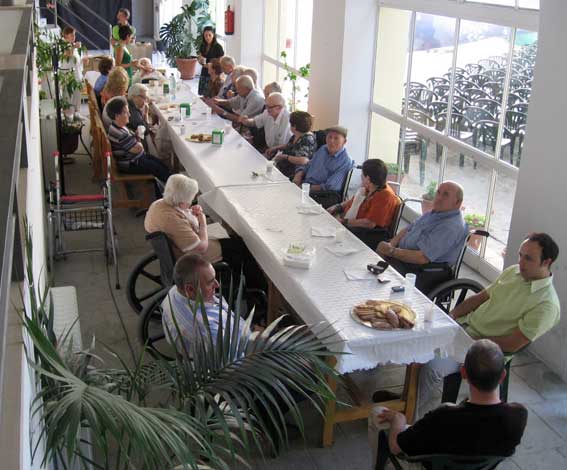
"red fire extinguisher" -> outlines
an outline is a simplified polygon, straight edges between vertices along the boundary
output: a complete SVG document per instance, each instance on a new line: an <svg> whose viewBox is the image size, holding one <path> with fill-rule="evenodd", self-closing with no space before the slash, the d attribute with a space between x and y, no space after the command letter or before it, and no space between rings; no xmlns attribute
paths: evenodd
<svg viewBox="0 0 567 470"><path fill-rule="evenodd" d="M227 9L225 12L225 34L228 35L233 35L234 33L234 11L232 11L230 5L228 5Z"/></svg>

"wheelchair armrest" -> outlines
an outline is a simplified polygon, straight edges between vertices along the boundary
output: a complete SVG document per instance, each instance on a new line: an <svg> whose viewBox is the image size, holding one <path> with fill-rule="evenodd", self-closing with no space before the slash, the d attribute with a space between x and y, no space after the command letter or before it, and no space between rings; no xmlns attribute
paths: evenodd
<svg viewBox="0 0 567 470"><path fill-rule="evenodd" d="M213 264L213 267L217 273L228 272L232 271L230 266L227 262L221 261L218 262Z"/></svg>
<svg viewBox="0 0 567 470"><path fill-rule="evenodd" d="M452 267L447 263L429 263L418 266L419 272L425 272L423 273L432 272L439 272L448 271L452 272Z"/></svg>
<svg viewBox="0 0 567 470"><path fill-rule="evenodd" d="M317 202L323 205L324 209L339 203L342 202L342 198L340 194L336 191L326 190L319 191L314 191L310 193L310 197Z"/></svg>

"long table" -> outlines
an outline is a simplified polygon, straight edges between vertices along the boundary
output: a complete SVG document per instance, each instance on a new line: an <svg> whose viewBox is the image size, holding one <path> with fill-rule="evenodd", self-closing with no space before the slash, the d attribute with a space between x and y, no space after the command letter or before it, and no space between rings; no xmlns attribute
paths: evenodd
<svg viewBox="0 0 567 470"><path fill-rule="evenodd" d="M429 361L437 354L462 360L472 340L460 327L417 290L409 289L403 294L392 293L391 286L402 284L404 280L395 270L389 269L380 277L392 281L381 285L374 279L348 281L344 270L364 270L368 263L375 263L382 259L348 231L341 246L355 249L354 253L339 257L331 251L337 244L334 237L313 237L312 228L335 230L343 226L325 211L315 215L300 214L298 210L301 200L301 190L275 170L270 177L253 177L251 172L265 170L265 159L233 130L223 146L191 143L179 136L176 123L170 123L171 137L177 154L189 174L197 179L203 192L199 200L207 209L215 213L240 235L270 281L270 303L273 311L278 297L283 296L307 324L314 325L326 322L337 340L332 347L338 354L332 363L341 374L357 370L372 369L381 364L395 363L408 365L403 399L385 403L390 407L405 412L411 423L414 415L419 364ZM367 299L395 300L408 304L417 314L416 326L410 330L378 331L357 323L351 316L351 307ZM225 124L217 115L207 119L204 103L198 101L188 86L176 101L190 100L193 105L192 119L185 122L186 134L207 131L213 128L223 128ZM372 404L362 401L349 410L337 411L335 402L328 402L323 437L324 445L332 444L334 423L367 417ZM310 269L291 268L282 263L283 254L290 242L299 242L316 248L315 259ZM432 322L424 322L425 314L433 310ZM331 388L336 389L336 384L330 381ZM167 113L162 112L162 117L167 118Z"/></svg>

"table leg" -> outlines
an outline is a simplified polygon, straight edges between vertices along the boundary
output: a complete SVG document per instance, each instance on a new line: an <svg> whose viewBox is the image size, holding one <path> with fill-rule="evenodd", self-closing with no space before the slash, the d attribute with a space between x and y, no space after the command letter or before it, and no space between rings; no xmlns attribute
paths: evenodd
<svg viewBox="0 0 567 470"><path fill-rule="evenodd" d="M334 428L335 422L336 400L328 400L326 404L323 434L323 447L330 447L333 443ZM336 395L337 385L336 380L330 376L327 377L327 382L331 391ZM334 368L337 362L336 357L330 356L327 361L329 367Z"/></svg>
<svg viewBox="0 0 567 470"><path fill-rule="evenodd" d="M418 388L419 372L422 364L415 363L407 365L402 399L405 403L405 409L404 413L409 424L414 423L418 394Z"/></svg>
<svg viewBox="0 0 567 470"><path fill-rule="evenodd" d="M278 316L278 313L281 307L283 298L281 294L272 281L268 277L268 305L267 320L268 324L272 323Z"/></svg>

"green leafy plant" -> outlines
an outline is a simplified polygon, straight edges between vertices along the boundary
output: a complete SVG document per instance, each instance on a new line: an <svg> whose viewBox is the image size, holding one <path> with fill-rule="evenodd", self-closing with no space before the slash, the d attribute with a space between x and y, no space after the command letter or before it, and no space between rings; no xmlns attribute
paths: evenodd
<svg viewBox="0 0 567 470"><path fill-rule="evenodd" d="M388 175L397 175L399 170L399 165L396 163L386 163L386 166L388 171Z"/></svg>
<svg viewBox="0 0 567 470"><path fill-rule="evenodd" d="M40 416L42 425L41 434L45 441L45 456L42 464L55 460L68 469L74 462L83 465L94 464L95 468L153 468L231 469L237 462L246 463L240 455L243 450L246 456L254 448L262 452L261 437L265 436L274 449L287 441L283 407L288 408L297 425L303 430L303 424L297 406L300 397L307 399L322 413L321 402L335 398L325 379L326 374L337 380L337 373L326 365L325 358L334 354L328 348L333 342L325 324L313 328L314 334L305 326L286 327L276 331L279 322L274 322L261 332L240 335L240 315L229 311L226 323L221 320L216 340L212 335L205 305L199 296L194 303L193 314L202 316L204 331L199 328L188 346L184 341L177 345L176 360L157 359L148 361L146 355L134 356L132 367L110 348L106 348L122 365L122 369L105 369L91 347L78 352L70 340L70 329L58 338L54 332L54 312L46 289L40 294L34 282L31 259L33 251L30 231L26 228L27 282L30 309L22 315L22 322L33 346L25 351L41 387L33 403L33 413ZM85 446L95 448L103 461L92 462L85 454ZM149 406L155 393L159 393L159 406ZM85 440L81 430L90 430L91 441ZM243 326L247 332L252 319L251 315ZM237 305L241 305L242 284L237 297ZM166 334L173 345L172 332L167 329ZM182 334L173 317L177 335ZM163 390L169 392L164 403Z"/></svg>
<svg viewBox="0 0 567 470"><path fill-rule="evenodd" d="M163 25L160 29L160 38L165 48L165 54L171 67L176 65L175 60L178 58L195 58L202 44L202 30L206 25L214 26L209 11L209 0L194 0L191 4L182 6L182 12L172 18L170 22Z"/></svg>
<svg viewBox="0 0 567 470"><path fill-rule="evenodd" d="M305 78L309 77L310 73L310 65L309 63L298 68L297 72L288 65L287 60L287 51L281 51L280 56L283 60L284 68L286 71L286 75L283 79L291 82L292 86L292 95L290 101L290 110L295 112L297 105L297 94L300 90L300 88L296 81L300 78ZM307 88L304 98L308 98L309 91Z"/></svg>
<svg viewBox="0 0 567 470"><path fill-rule="evenodd" d="M465 223L466 222L470 229L485 228L486 221L486 217L484 215L476 214L468 214L464 216Z"/></svg>
<svg viewBox="0 0 567 470"><path fill-rule="evenodd" d="M435 197L437 189L437 181L432 181L427 185L426 190L426 192L421 197L425 200L432 201Z"/></svg>

